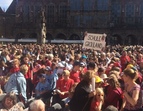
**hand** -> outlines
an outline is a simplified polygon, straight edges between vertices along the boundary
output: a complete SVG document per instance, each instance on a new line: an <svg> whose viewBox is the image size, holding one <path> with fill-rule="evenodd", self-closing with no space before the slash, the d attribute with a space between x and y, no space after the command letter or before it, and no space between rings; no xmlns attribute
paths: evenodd
<svg viewBox="0 0 143 111"><path fill-rule="evenodd" d="M128 95L127 91L124 91L123 94L124 98L125 97Z"/></svg>
<svg viewBox="0 0 143 111"><path fill-rule="evenodd" d="M94 97L96 95L96 91L91 92L88 96L90 99L90 97Z"/></svg>
<svg viewBox="0 0 143 111"><path fill-rule="evenodd" d="M62 92L59 94L64 95L65 95L65 92Z"/></svg>

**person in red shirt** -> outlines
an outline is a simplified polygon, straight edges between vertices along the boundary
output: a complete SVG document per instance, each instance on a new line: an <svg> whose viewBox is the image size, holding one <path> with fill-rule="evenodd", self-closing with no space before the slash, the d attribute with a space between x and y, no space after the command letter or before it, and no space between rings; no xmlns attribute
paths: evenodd
<svg viewBox="0 0 143 111"><path fill-rule="evenodd" d="M74 80L75 83L79 83L80 81L80 70L79 72L80 68L80 62L77 62L77 61L73 64L73 68L70 74L70 78Z"/></svg>
<svg viewBox="0 0 143 111"><path fill-rule="evenodd" d="M24 63L27 67L28 65L28 71L25 75L26 80L27 84L27 97L28 99L31 98L33 89L32 79L33 81L32 67L32 63L30 61L28 56L26 56L23 58L24 62Z"/></svg>
<svg viewBox="0 0 143 111"><path fill-rule="evenodd" d="M123 51L122 55L120 59L122 68L122 70L124 70L130 61L130 57L127 55L127 51Z"/></svg>
<svg viewBox="0 0 143 111"><path fill-rule="evenodd" d="M71 73L67 70L64 70L63 73L63 79L58 82L57 87L57 92L59 95L60 99L63 99L69 96L69 92L74 83L74 81L73 80L69 78L70 74Z"/></svg>
<svg viewBox="0 0 143 111"><path fill-rule="evenodd" d="M122 105L123 99L123 92L120 86L120 84L117 78L113 73L111 76L110 74L108 81L109 85L105 87L104 91L105 93L105 94L104 108L105 108L109 106L110 105L111 105L115 106L119 111Z"/></svg>
<svg viewBox="0 0 143 111"><path fill-rule="evenodd" d="M13 66L10 70L10 74L12 74L18 72L20 69L19 64L20 66L20 61L18 59L14 59L12 62L12 66Z"/></svg>
<svg viewBox="0 0 143 111"><path fill-rule="evenodd" d="M104 103L104 93L102 88L96 88L96 95L93 97L90 108L90 111L101 111L103 103Z"/></svg>

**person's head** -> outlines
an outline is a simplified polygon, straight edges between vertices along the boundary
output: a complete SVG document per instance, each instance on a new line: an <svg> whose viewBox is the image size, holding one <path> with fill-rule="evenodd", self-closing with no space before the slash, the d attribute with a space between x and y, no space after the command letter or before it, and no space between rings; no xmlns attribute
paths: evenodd
<svg viewBox="0 0 143 111"><path fill-rule="evenodd" d="M95 72L94 71L90 71L90 70L86 72L83 76L83 80L88 82L90 84L92 80L93 77L95 77Z"/></svg>
<svg viewBox="0 0 143 111"><path fill-rule="evenodd" d="M20 68L20 72L25 75L28 71L28 66L26 65L22 65Z"/></svg>
<svg viewBox="0 0 143 111"><path fill-rule="evenodd" d="M98 68L98 75L104 74L105 73L105 69L103 67L99 67L101 68Z"/></svg>
<svg viewBox="0 0 143 111"><path fill-rule="evenodd" d="M25 61L23 62L27 64L29 62L29 58L30 57L26 56L22 59Z"/></svg>
<svg viewBox="0 0 143 111"><path fill-rule="evenodd" d="M95 70L95 69L96 66L94 62L90 62L88 65L88 70Z"/></svg>
<svg viewBox="0 0 143 111"><path fill-rule="evenodd" d="M114 89L118 88L119 86L120 88L120 84L116 76L117 75L111 74L108 79L108 82L110 86Z"/></svg>
<svg viewBox="0 0 143 111"><path fill-rule="evenodd" d="M52 62L51 68L52 70L56 69L56 62Z"/></svg>
<svg viewBox="0 0 143 111"><path fill-rule="evenodd" d="M101 101L104 102L104 92L102 88L96 88L95 92L96 90L96 95L95 96L97 101Z"/></svg>
<svg viewBox="0 0 143 111"><path fill-rule="evenodd" d="M70 73L68 70L64 70L63 73L63 75L65 80L69 79Z"/></svg>
<svg viewBox="0 0 143 111"><path fill-rule="evenodd" d="M124 50L122 53L123 56L126 56L127 55L127 51Z"/></svg>
<svg viewBox="0 0 143 111"><path fill-rule="evenodd" d="M29 106L29 107L28 111L45 111L45 105L42 100L36 100L32 102Z"/></svg>
<svg viewBox="0 0 143 111"><path fill-rule="evenodd" d="M114 106L113 105L109 105L104 111L118 111L118 109Z"/></svg>
<svg viewBox="0 0 143 111"><path fill-rule="evenodd" d="M17 102L17 98L15 93L13 92L11 92L6 95L5 96L2 101L2 105L3 105L5 109L9 109L13 107Z"/></svg>
<svg viewBox="0 0 143 111"><path fill-rule="evenodd" d="M45 74L50 75L51 73L51 69L48 65L45 69Z"/></svg>
<svg viewBox="0 0 143 111"><path fill-rule="evenodd" d="M86 62L87 58L87 56L86 55L82 55L81 57L81 61L84 62Z"/></svg>
<svg viewBox="0 0 143 111"><path fill-rule="evenodd" d="M123 73L122 77L125 82L133 81L137 81L136 80L138 76L138 72L136 68L132 67L133 68L126 68L123 72Z"/></svg>
<svg viewBox="0 0 143 111"><path fill-rule="evenodd" d="M14 59L12 62L13 67L19 67L20 63L21 62L17 59Z"/></svg>
<svg viewBox="0 0 143 111"><path fill-rule="evenodd" d="M73 68L74 71L79 71L80 69L80 64L81 66L80 62L76 61L75 63L74 61Z"/></svg>
<svg viewBox="0 0 143 111"><path fill-rule="evenodd" d="M38 74L39 82L43 83L44 82L45 82L46 79L46 75L44 74L40 74L39 76Z"/></svg>

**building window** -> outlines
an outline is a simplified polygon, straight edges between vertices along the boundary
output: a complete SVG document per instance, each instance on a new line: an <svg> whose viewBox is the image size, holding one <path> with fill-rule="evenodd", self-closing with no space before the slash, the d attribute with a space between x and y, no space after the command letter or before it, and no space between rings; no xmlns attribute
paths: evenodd
<svg viewBox="0 0 143 111"><path fill-rule="evenodd" d="M143 3L141 3L140 8L140 23L142 23L143 25Z"/></svg>
<svg viewBox="0 0 143 111"><path fill-rule="evenodd" d="M70 10L75 11L77 11L81 9L81 1L79 0L70 0Z"/></svg>
<svg viewBox="0 0 143 111"><path fill-rule="evenodd" d="M120 3L116 2L114 2L113 4L112 2L111 11L112 17L111 15L112 19L112 21L115 25L116 24L120 23L121 11L121 7Z"/></svg>
<svg viewBox="0 0 143 111"><path fill-rule="evenodd" d="M40 5L36 5L34 9L33 15L34 13L35 17L35 22L39 22L40 18L41 10L41 6Z"/></svg>
<svg viewBox="0 0 143 111"><path fill-rule="evenodd" d="M95 0L82 0L82 1L84 5L84 10L87 11L93 11L95 8Z"/></svg>
<svg viewBox="0 0 143 111"><path fill-rule="evenodd" d="M58 21L60 26L66 26L67 22L67 6L64 4L60 4L59 9L59 15L58 19L59 17Z"/></svg>
<svg viewBox="0 0 143 111"><path fill-rule="evenodd" d="M100 11L108 10L109 6L109 0L97 0L97 10L102 10Z"/></svg>
<svg viewBox="0 0 143 111"><path fill-rule="evenodd" d="M24 22L29 22L29 6L25 5L27 6L24 6Z"/></svg>
<svg viewBox="0 0 143 111"><path fill-rule="evenodd" d="M53 4L51 4L47 6L47 23L48 27L53 27L54 25L53 26L54 22L55 16L54 17L55 11L55 5Z"/></svg>
<svg viewBox="0 0 143 111"><path fill-rule="evenodd" d="M135 5L132 3L128 3L125 5L125 9L126 23L129 24L133 24L134 23L135 11Z"/></svg>

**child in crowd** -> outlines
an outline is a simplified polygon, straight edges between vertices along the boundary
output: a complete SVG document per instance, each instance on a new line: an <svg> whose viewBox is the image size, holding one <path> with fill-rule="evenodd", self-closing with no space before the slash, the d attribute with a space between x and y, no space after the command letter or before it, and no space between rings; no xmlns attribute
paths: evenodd
<svg viewBox="0 0 143 111"><path fill-rule="evenodd" d="M45 74L41 74L37 77L39 77L39 81L35 89L36 97L37 98L41 98L46 99L48 95L47 93L50 91L50 85L48 81L46 81L46 75ZM47 94L47 95L46 96L46 94Z"/></svg>
<svg viewBox="0 0 143 111"><path fill-rule="evenodd" d="M104 93L102 88L96 88L96 94L93 99L91 103L90 111L101 111L103 103L104 103Z"/></svg>

